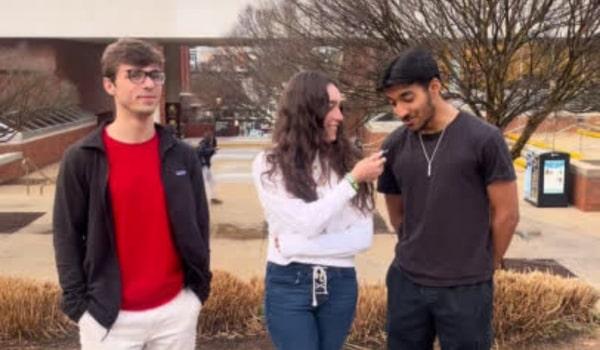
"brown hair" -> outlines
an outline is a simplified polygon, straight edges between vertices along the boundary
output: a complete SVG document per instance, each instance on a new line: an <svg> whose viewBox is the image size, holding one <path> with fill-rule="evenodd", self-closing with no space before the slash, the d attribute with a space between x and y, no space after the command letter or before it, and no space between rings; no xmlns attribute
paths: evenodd
<svg viewBox="0 0 600 350"><path fill-rule="evenodd" d="M119 64L127 64L139 67L145 67L149 65L156 64L163 67L165 61L163 53L157 48L151 44L145 41L131 38L122 38L117 41L112 43L106 47L101 58L102 76L114 80Z"/></svg>
<svg viewBox="0 0 600 350"><path fill-rule="evenodd" d="M323 73L312 71L303 71L293 76L288 82L279 102L277 115L273 135L273 147L268 151L266 160L270 167L263 175L272 176L277 170L281 171L286 190L291 194L308 202L314 201L318 198L316 190L317 184L313 176L312 166L318 154L324 176L328 179L331 170L341 177L348 173L362 156L361 151L350 142L343 131L343 127L339 127L336 140L332 143L326 141L323 123L326 115L330 111L327 89L328 84L335 85L333 81ZM372 184L361 183L359 188L358 195L353 198L352 202L355 207L364 212L372 210L374 205Z"/></svg>

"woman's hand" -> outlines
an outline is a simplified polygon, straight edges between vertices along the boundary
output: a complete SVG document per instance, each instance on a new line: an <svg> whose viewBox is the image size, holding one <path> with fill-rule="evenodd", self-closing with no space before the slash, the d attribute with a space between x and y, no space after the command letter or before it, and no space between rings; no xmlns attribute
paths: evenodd
<svg viewBox="0 0 600 350"><path fill-rule="evenodd" d="M364 158L358 162L356 164L350 173L354 180L359 183L362 182L370 182L374 181L381 175L386 158L383 157L384 151L379 151L369 156Z"/></svg>

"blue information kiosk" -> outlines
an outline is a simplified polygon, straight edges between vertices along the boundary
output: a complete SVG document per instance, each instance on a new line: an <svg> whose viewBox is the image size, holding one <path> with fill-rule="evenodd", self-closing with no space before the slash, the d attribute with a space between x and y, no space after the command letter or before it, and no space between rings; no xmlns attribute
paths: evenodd
<svg viewBox="0 0 600 350"><path fill-rule="evenodd" d="M569 174L570 154L561 152L550 152L535 150L528 150L525 156L526 160L526 170L524 182L524 199L538 207L567 207L569 204Z"/></svg>

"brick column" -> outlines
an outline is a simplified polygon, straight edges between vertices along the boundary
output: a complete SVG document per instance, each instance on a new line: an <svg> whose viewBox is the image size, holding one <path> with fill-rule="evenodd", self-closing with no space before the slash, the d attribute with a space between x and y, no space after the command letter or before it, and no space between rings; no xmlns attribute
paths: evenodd
<svg viewBox="0 0 600 350"><path fill-rule="evenodd" d="M583 211L600 211L600 161L598 164L582 161L571 160L572 190L572 204L579 209Z"/></svg>

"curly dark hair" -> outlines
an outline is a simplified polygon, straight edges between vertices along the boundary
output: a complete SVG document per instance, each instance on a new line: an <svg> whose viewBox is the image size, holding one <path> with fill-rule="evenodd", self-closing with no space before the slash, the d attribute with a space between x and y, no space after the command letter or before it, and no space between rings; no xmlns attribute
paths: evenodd
<svg viewBox="0 0 600 350"><path fill-rule="evenodd" d="M362 157L362 153L346 136L342 127L338 127L336 141L328 142L325 137L324 120L331 108L327 88L331 84L336 85L333 81L323 73L315 71L303 71L293 76L287 83L278 105L277 117L274 128L273 137L273 145L266 153L266 160L270 167L264 174L270 178L276 171L280 171L287 191L296 197L308 202L317 200L317 182L314 178L312 166L318 154L323 174L323 180L329 180L330 171L334 171L340 178L350 171L353 167ZM374 209L373 185L369 183L361 183L357 194L352 201L353 206L365 213Z"/></svg>

